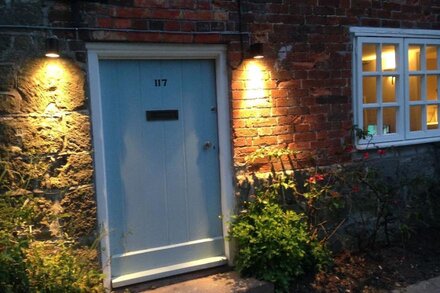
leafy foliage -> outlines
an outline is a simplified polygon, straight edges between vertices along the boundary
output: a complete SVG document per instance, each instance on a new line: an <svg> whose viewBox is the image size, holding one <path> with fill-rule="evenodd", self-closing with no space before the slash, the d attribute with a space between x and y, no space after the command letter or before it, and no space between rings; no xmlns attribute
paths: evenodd
<svg viewBox="0 0 440 293"><path fill-rule="evenodd" d="M36 215L35 208L30 199L24 199L21 197L13 196L8 192L4 192L0 197L0 292L28 292L29 280L26 270L26 265L25 261L26 257L24 250L28 245L31 240L32 236L29 229L30 224L35 219Z"/></svg>
<svg viewBox="0 0 440 293"><path fill-rule="evenodd" d="M234 218L230 231L230 236L237 241L238 247L236 262L236 268L242 274L248 276L254 276L260 279L269 281L274 283L278 290L287 290L291 281L308 272L321 268L329 263L330 259L328 251L315 239L308 233L307 226L302 215L292 211L284 211L276 201L276 195L271 192L261 193L252 201L245 203L246 209Z"/></svg>
<svg viewBox="0 0 440 293"><path fill-rule="evenodd" d="M26 270L25 255L23 250L27 243L19 240L15 240L3 231L0 231L0 291L5 293L20 292L27 292L29 287L29 282Z"/></svg>
<svg viewBox="0 0 440 293"><path fill-rule="evenodd" d="M31 291L40 292L102 292L101 284L102 275L90 262L90 257L95 258L95 255L90 255L90 251L82 251L74 247L67 241L57 241L56 243L42 242L33 242L26 251L27 255L26 262Z"/></svg>
<svg viewBox="0 0 440 293"><path fill-rule="evenodd" d="M30 179L15 173L20 179L20 186L15 186L13 191L9 182L6 178L9 171L0 161L0 292L78 292L102 292L102 275L96 265L96 248L82 247L77 245L64 234L58 235L50 241L45 241L37 237L43 227L48 225L51 219L58 215L51 213L45 213L46 210L41 208L48 203L37 197L26 189Z"/></svg>
<svg viewBox="0 0 440 293"><path fill-rule="evenodd" d="M319 158L312 156L307 169L298 164L299 153L288 149L264 147L247 157L248 169L250 173L241 183L244 192L239 213L231 224L230 238L237 240L238 251L236 265L241 273L274 282L279 289L286 290L290 281L309 271L325 267L329 262L329 254L325 246L365 249L375 249L376 243L389 244L393 241L406 241L420 225L425 227L440 226L439 214L440 204L438 179L424 175L406 172L398 160L383 161L383 157L391 153L393 149L364 152L357 153L353 146L347 146L344 151L355 155L353 162L322 167L318 165ZM270 173L258 174L254 166L260 162L270 163L272 167ZM353 134L364 139L369 139L370 135L354 126ZM370 153L374 159L369 158Z"/></svg>
<svg viewBox="0 0 440 293"><path fill-rule="evenodd" d="M290 168L286 171L286 164L280 164L284 170L277 172L273 167L271 173L265 178L260 178L254 177L254 181L255 189L264 192L269 191L276 195L276 198L283 208L293 210L304 215L307 224L307 228L314 237L320 237L323 242L327 241L341 225L344 221L344 217L340 215L346 207L346 203L340 191L335 185L339 172L328 168L295 168L298 152L283 148L271 148L265 147L248 156L246 161L251 165L256 159L263 158L267 158L272 162L289 162Z"/></svg>

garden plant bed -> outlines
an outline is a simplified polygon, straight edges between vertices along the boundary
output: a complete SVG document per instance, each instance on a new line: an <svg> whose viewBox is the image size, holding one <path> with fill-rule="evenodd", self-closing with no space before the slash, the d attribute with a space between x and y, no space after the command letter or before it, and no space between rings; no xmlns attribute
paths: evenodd
<svg viewBox="0 0 440 293"><path fill-rule="evenodd" d="M395 243L387 246L383 245L371 250L363 252L356 252L343 251L335 255L333 267L327 271L319 273L307 281L293 285L291 292L386 292L396 289L402 289L408 286L440 275L440 229L427 229L416 234L418 235L412 235L410 239L404 243Z"/></svg>

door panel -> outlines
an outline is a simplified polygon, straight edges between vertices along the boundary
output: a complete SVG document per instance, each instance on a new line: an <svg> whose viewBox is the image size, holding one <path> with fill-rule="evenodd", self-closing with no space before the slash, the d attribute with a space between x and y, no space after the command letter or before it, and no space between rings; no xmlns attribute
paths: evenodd
<svg viewBox="0 0 440 293"><path fill-rule="evenodd" d="M112 257L112 278L126 275L224 255L221 219L218 149L214 63L209 60L100 60L100 69L104 137L106 184L108 197L110 250ZM147 121L146 112L157 110L178 110L178 119L168 120ZM209 141L208 147L203 146Z"/></svg>

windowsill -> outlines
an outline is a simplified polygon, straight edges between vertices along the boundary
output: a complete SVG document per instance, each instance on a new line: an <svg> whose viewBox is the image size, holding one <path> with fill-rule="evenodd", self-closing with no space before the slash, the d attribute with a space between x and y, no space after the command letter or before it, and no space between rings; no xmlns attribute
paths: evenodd
<svg viewBox="0 0 440 293"><path fill-rule="evenodd" d="M388 148L393 147L406 146L420 144L438 142L440 142L440 137L430 137L432 138L417 139L400 141L386 142L379 142L367 144L360 144L356 142L356 149L361 150L368 150L382 148Z"/></svg>

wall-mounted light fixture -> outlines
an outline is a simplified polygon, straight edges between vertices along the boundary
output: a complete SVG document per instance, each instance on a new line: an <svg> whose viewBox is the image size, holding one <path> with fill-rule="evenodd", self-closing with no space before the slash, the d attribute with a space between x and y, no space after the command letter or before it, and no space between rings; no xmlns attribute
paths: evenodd
<svg viewBox="0 0 440 293"><path fill-rule="evenodd" d="M250 46L248 50L250 56L255 59L260 59L264 58L264 48L263 43L255 43L251 45Z"/></svg>
<svg viewBox="0 0 440 293"><path fill-rule="evenodd" d="M241 0L236 0L237 4L238 22L238 28L240 40L240 46L241 56L240 60L237 65L230 67L234 70L238 68L242 63L245 59L249 59L250 56L250 58L259 59L264 58L264 48L263 43L254 43L246 50L244 49L244 45L242 25L242 9ZM250 43L251 39L250 33L247 33Z"/></svg>
<svg viewBox="0 0 440 293"><path fill-rule="evenodd" d="M51 58L56 58L60 57L59 48L59 42L58 38L54 36L51 36L46 39L46 51L45 56Z"/></svg>

